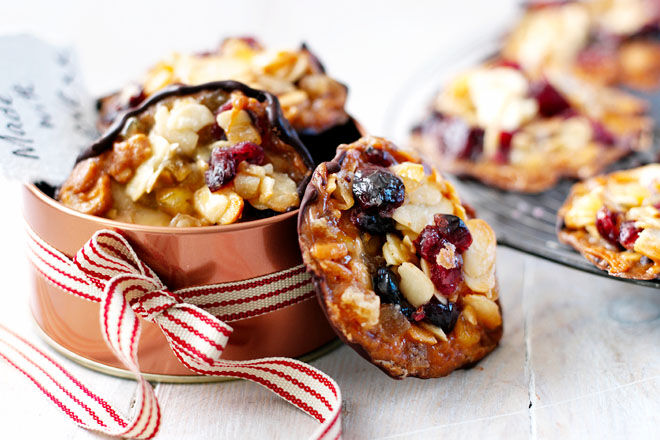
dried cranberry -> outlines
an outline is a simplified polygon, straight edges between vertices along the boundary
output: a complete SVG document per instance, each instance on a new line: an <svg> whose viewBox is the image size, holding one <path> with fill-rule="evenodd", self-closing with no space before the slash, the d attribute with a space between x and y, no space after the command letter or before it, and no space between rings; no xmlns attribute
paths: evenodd
<svg viewBox="0 0 660 440"><path fill-rule="evenodd" d="M462 280L462 271L461 273L462 260L462 256L457 256L456 267L448 269L433 262L429 266L430 268L431 280L438 291L445 295L451 295L456 289Z"/></svg>
<svg viewBox="0 0 660 440"><path fill-rule="evenodd" d="M381 299L381 302L391 304L400 304L402 297L399 287L399 281L397 275L387 267L381 267L377 269L376 273L373 277L373 282L374 290Z"/></svg>
<svg viewBox="0 0 660 440"><path fill-rule="evenodd" d="M434 217L434 222L440 233L445 239L455 246L457 251L461 253L465 251L472 244L472 238L469 230L463 221L463 220L456 216L445 214L436 214Z"/></svg>
<svg viewBox="0 0 660 440"><path fill-rule="evenodd" d="M399 206L403 203L405 195L405 188L401 179L385 169L374 168L372 169L360 170L356 172L352 187L353 194L358 203L363 210L377 210L381 212L388 212Z"/></svg>
<svg viewBox="0 0 660 440"><path fill-rule="evenodd" d="M457 118L445 118L440 121L436 122L438 135L441 141L443 152L448 156L460 159L477 160L482 153L483 149L484 129L469 126L463 119Z"/></svg>
<svg viewBox="0 0 660 440"><path fill-rule="evenodd" d="M211 133L213 140L226 140L226 134L223 128L218 125L216 121L215 123L212 124Z"/></svg>
<svg viewBox="0 0 660 440"><path fill-rule="evenodd" d="M422 231L418 237L414 242L417 251L422 257L428 261L434 261L439 252L444 246L445 242L438 229L432 225L427 225Z"/></svg>
<svg viewBox="0 0 660 440"><path fill-rule="evenodd" d="M254 164L262 164L264 160L264 151L262 147L258 145L251 142L241 142L231 147L230 150L237 164L244 161Z"/></svg>
<svg viewBox="0 0 660 440"><path fill-rule="evenodd" d="M424 306L421 306L415 310L412 314L411 316L412 320L416 321L417 322L422 320L426 317L425 316Z"/></svg>
<svg viewBox="0 0 660 440"><path fill-rule="evenodd" d="M619 231L620 218L620 214L612 211L604 206L597 212L596 222L596 226L599 233L605 240L614 245L618 246L620 230Z"/></svg>
<svg viewBox="0 0 660 440"><path fill-rule="evenodd" d="M642 229L636 227L634 221L625 221L620 224L619 228L619 232L618 241L624 248L629 249L633 249L635 243Z"/></svg>
<svg viewBox="0 0 660 440"><path fill-rule="evenodd" d="M538 102L540 114L546 117L554 116L563 112L570 108L570 104L547 80L543 80L536 83L532 86L531 94Z"/></svg>
<svg viewBox="0 0 660 440"><path fill-rule="evenodd" d="M594 141L607 145L614 145L616 141L615 136L601 123L597 121L591 121L591 124L593 132L593 137Z"/></svg>
<svg viewBox="0 0 660 440"><path fill-rule="evenodd" d="M218 109L216 113L218 114L232 109L233 108L233 104L231 100L229 101L228 101L220 107Z"/></svg>
<svg viewBox="0 0 660 440"><path fill-rule="evenodd" d="M360 229L373 235L383 235L389 232L394 232L396 229L394 220L389 217L382 217L379 213L367 212L356 210L352 210L350 218L352 223Z"/></svg>
<svg viewBox="0 0 660 440"><path fill-rule="evenodd" d="M236 174L236 163L233 159L231 152L227 149L215 148L212 153L209 165L209 169L205 172L205 182L211 191L217 191L226 184L233 180Z"/></svg>
<svg viewBox="0 0 660 440"><path fill-rule="evenodd" d="M416 250L429 264L431 279L438 291L447 295L453 293L462 279L461 268L463 262L461 254L472 244L472 237L466 225L459 217L445 214L435 214L434 219L434 225L429 225L424 228L414 243ZM452 245L454 252L454 267L448 268L439 265L435 259L442 249Z"/></svg>
<svg viewBox="0 0 660 440"><path fill-rule="evenodd" d="M264 157L264 152L262 147L251 142L242 142L228 148L217 147L213 149L209 163L209 168L205 173L205 182L211 191L216 191L234 179L238 163L245 161L250 163L259 164L263 163Z"/></svg>
<svg viewBox="0 0 660 440"><path fill-rule="evenodd" d="M388 152L380 149L375 148L372 146L368 146L364 152L369 162L373 164L385 167L388 167L395 163L396 161L392 155Z"/></svg>
<svg viewBox="0 0 660 440"><path fill-rule="evenodd" d="M501 164L505 164L509 162L509 159L511 147L511 143L514 133L515 132L508 132L504 131L500 133L498 150L496 152L494 159L497 163Z"/></svg>
<svg viewBox="0 0 660 440"><path fill-rule="evenodd" d="M520 65L518 62L510 60L503 59L499 60L495 63L496 68L497 67L502 67L509 68L517 70L522 70Z"/></svg>
<svg viewBox="0 0 660 440"><path fill-rule="evenodd" d="M147 97L145 90L141 87L139 87L139 88L134 94L129 97L128 101L128 105L131 107L136 107L144 101Z"/></svg>
<svg viewBox="0 0 660 440"><path fill-rule="evenodd" d="M452 331L457 321L460 312L455 304L451 302L444 304L434 298L424 306L427 321L436 326L441 328L447 334Z"/></svg>
<svg viewBox="0 0 660 440"><path fill-rule="evenodd" d="M442 248L445 247L445 243L450 243L455 246L457 252L462 253L469 247L472 242L472 237L465 223L457 216L445 214L436 214L434 217L434 225L429 225L424 228L414 243L417 250L423 258L430 262L434 262L437 255Z"/></svg>

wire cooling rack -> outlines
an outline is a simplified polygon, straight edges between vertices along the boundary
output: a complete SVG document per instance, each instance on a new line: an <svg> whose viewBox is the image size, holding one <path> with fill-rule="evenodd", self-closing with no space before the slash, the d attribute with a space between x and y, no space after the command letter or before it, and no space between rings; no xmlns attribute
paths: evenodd
<svg viewBox="0 0 660 440"><path fill-rule="evenodd" d="M599 269L593 265L571 247L560 243L557 238L557 212L566 198L574 182L565 180L550 190L539 194L529 195L503 191L488 187L476 181L467 179L459 179L455 181L462 198L476 209L478 215L489 223L496 233L499 244L509 247L573 268L594 274L650 287L660 288L660 281L634 280L611 277L607 272ZM626 157L608 170L626 169L652 162L653 152L636 154Z"/></svg>
<svg viewBox="0 0 660 440"><path fill-rule="evenodd" d="M498 190L469 179L453 179L463 199L475 208L479 217L487 221L496 232L499 244L519 250L538 257L593 274L648 287L660 288L660 281L636 280L613 277L593 265L572 248L559 242L557 238L557 212L565 200L574 181L564 180L552 189L543 193L530 195ZM497 37L491 36L453 51L438 54L431 60L418 68L397 92L386 111L383 132L403 147L407 145L410 129L422 119L432 99L446 81L459 71L478 63L497 51ZM650 152L631 154L606 170L627 169L657 161L659 149L660 132L655 132L655 145ZM660 93L650 94L631 92L650 101L650 114L660 125Z"/></svg>

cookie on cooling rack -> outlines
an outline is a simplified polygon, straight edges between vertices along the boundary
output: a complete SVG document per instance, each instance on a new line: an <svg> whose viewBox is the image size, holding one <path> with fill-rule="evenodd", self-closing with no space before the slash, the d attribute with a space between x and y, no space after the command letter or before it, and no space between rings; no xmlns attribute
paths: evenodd
<svg viewBox="0 0 660 440"><path fill-rule="evenodd" d="M571 245L596 266L617 277L637 279L660 279L660 164L652 164L641 167L600 176L575 184L566 201L558 213L560 224L558 235L561 242Z"/></svg>
<svg viewBox="0 0 660 440"><path fill-rule="evenodd" d="M443 376L458 368L473 364L495 349L502 334L502 322L495 271L496 240L493 230L482 220L468 217L452 185L438 173L384 139L368 137L349 145L340 145L335 160L317 166L304 197L299 218L299 239L304 261L314 278L321 303L330 322L340 337L364 357L395 378L410 376L425 378Z"/></svg>
<svg viewBox="0 0 660 440"><path fill-rule="evenodd" d="M149 70L138 84L129 84L121 91L98 100L99 112L98 125L100 129L105 129L123 112L138 105L150 96L167 86L175 84L195 85L222 80L236 80L256 89L267 91L278 97L284 116L297 132L316 162L333 159L337 145L358 139L360 134L355 121L344 111L348 88L328 75L316 56L304 44L297 50L279 50L267 49L257 40L249 38L227 38L216 50L196 54L174 53L159 62Z"/></svg>
<svg viewBox="0 0 660 440"><path fill-rule="evenodd" d="M222 81L196 86L173 86L162 90L122 117L105 134L80 156L74 169L57 193L57 199L65 205L80 212L125 222L155 226L170 226L181 227L226 224L274 215L298 208L304 187L313 170L313 160L281 112L277 99L271 94L256 90L234 81Z"/></svg>
<svg viewBox="0 0 660 440"><path fill-rule="evenodd" d="M660 4L653 0L594 0L585 2L570 1L566 2L530 2L523 16L506 39L502 51L502 56L515 61L532 74L540 74L548 69L571 70L589 81L604 84L623 84L639 88L649 88L657 86L660 78Z"/></svg>
<svg viewBox="0 0 660 440"><path fill-rule="evenodd" d="M601 172L605 167L631 152L648 149L651 143L652 120L646 116L647 103L619 90L587 84L569 74L554 74L534 80L515 64L498 62L473 68L455 77L435 99L429 115L412 131L411 144L438 168L455 174L472 177L492 186L507 190L526 192L539 192L552 188L561 177L586 178Z"/></svg>

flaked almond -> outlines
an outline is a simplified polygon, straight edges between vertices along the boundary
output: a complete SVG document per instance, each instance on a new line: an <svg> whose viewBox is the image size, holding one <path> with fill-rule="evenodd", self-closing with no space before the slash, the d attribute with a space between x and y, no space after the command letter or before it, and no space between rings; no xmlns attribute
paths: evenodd
<svg viewBox="0 0 660 440"><path fill-rule="evenodd" d="M431 298L435 291L432 281L425 275L423 271L410 262L404 262L398 268L398 273L401 279L400 286L400 290L409 303L415 307L419 307L427 303Z"/></svg>
<svg viewBox="0 0 660 440"><path fill-rule="evenodd" d="M354 200L352 192L351 184L342 178L336 178L336 188L332 192L333 197L337 202L336 207L341 210L347 210L351 208L354 204Z"/></svg>
<svg viewBox="0 0 660 440"><path fill-rule="evenodd" d="M419 327L413 325L408 329L407 334L413 339L419 342L431 345L437 344L437 340L433 334L429 331L423 328Z"/></svg>
<svg viewBox="0 0 660 440"><path fill-rule="evenodd" d="M406 179L410 179L416 182L422 182L425 176L424 165L410 162L404 162L399 164L391 166L389 169L395 174L400 177Z"/></svg>
<svg viewBox="0 0 660 440"><path fill-rule="evenodd" d="M598 210L603 206L602 200L597 192L593 191L575 198L570 208L566 213L564 217L565 224L570 228L578 229L595 223Z"/></svg>
<svg viewBox="0 0 660 440"><path fill-rule="evenodd" d="M397 266L405 262L412 262L418 259L413 252L410 252L409 248L404 245L401 239L400 239L394 234L390 233L386 235L386 241L383 245L382 249L382 253L388 265Z"/></svg>
<svg viewBox="0 0 660 440"><path fill-rule="evenodd" d="M312 255L317 259L330 260L337 260L342 258L348 254L348 249L344 243L336 242L329 243L315 243L311 250Z"/></svg>
<svg viewBox="0 0 660 440"><path fill-rule="evenodd" d="M223 128L227 136L228 141L233 144L246 141L261 144L261 138L258 132L252 123L252 121L248 113L244 110L240 110L236 111L233 109L219 113L216 119L219 126Z"/></svg>
<svg viewBox="0 0 660 440"><path fill-rule="evenodd" d="M634 244L634 251L642 254L655 261L660 261L660 229L645 229L640 232L638 237Z"/></svg>
<svg viewBox="0 0 660 440"><path fill-rule="evenodd" d="M444 331L440 328L434 325L427 322L420 322L419 325L426 330L433 334L438 339L443 341L447 341L448 339Z"/></svg>
<svg viewBox="0 0 660 440"><path fill-rule="evenodd" d="M473 241L469 248L463 254L463 275L466 283L470 289L479 292L487 292L495 287L495 271L496 241L495 234L487 223L480 219L469 219L466 224L472 236Z"/></svg>
<svg viewBox="0 0 660 440"><path fill-rule="evenodd" d="M502 319L499 308L495 302L482 295L470 294L463 297L463 302L473 308L476 314L477 320L487 328L492 329L496 328L502 324Z"/></svg>

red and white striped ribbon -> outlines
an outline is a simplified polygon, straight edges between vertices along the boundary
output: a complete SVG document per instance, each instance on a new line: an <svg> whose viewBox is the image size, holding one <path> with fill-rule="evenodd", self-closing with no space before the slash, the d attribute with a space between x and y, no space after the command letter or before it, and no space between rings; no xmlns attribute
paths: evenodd
<svg viewBox="0 0 660 440"><path fill-rule="evenodd" d="M289 358L268 358L246 361L228 361L220 359L232 329L225 321L234 321L267 313L307 299L314 294L309 276L301 266L258 278L239 282L189 288L170 292L151 269L141 261L127 241L118 233L108 230L98 231L71 260L39 238L33 231L28 230L30 258L38 272L49 282L69 293L101 304L100 311L101 329L107 344L138 381L138 390L133 412L128 417L119 413L105 400L88 389L51 357L23 338L0 324L0 356L24 375L64 413L82 427L114 436L136 439L154 438L159 429L161 413L153 388L140 374L137 352L140 329L139 317L157 324L164 333L175 355L187 368L199 374L247 379L264 386L321 422L311 439L336 439L341 437L341 396L339 388L332 378L305 363Z"/></svg>

